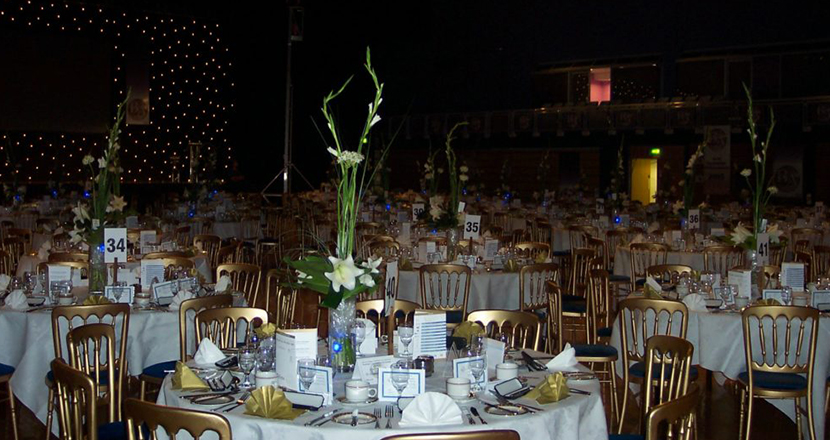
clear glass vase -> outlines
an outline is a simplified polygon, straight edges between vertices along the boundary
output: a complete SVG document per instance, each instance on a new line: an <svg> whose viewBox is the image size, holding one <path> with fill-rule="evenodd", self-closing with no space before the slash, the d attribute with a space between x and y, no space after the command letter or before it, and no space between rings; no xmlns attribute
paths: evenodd
<svg viewBox="0 0 830 440"><path fill-rule="evenodd" d="M356 318L356 298L354 297L348 299L342 300L337 308L328 310L329 314L329 322L328 335L330 364L335 372L349 372L353 370L356 360L355 344L352 332Z"/></svg>
<svg viewBox="0 0 830 440"><path fill-rule="evenodd" d="M757 300L761 298L763 290L762 286L764 285L764 275L763 266L759 264L759 258L756 250L748 249L745 253L745 267L751 271L751 300Z"/></svg>
<svg viewBox="0 0 830 440"><path fill-rule="evenodd" d="M458 248L459 243L461 235L460 228L449 228L446 233L447 239L447 262L451 263L455 261L457 256Z"/></svg>
<svg viewBox="0 0 830 440"><path fill-rule="evenodd" d="M108 276L104 256L104 248L103 227L90 232L88 243L89 247L88 254L88 282L90 294L103 294L106 285Z"/></svg>

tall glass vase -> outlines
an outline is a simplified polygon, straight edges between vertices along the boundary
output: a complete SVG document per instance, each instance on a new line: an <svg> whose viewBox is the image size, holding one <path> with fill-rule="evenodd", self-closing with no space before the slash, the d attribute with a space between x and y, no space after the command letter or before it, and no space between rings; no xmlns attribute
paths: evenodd
<svg viewBox="0 0 830 440"><path fill-rule="evenodd" d="M756 300L761 298L765 281L764 276L763 266L759 264L759 257L756 250L750 249L745 252L745 264L751 272L751 300Z"/></svg>
<svg viewBox="0 0 830 440"><path fill-rule="evenodd" d="M104 257L104 247L103 228L91 231L88 244L89 244L88 259L89 266L88 270L89 290L90 294L98 293L103 295L107 281L107 269Z"/></svg>
<svg viewBox="0 0 830 440"><path fill-rule="evenodd" d="M354 340L352 332L356 318L356 298L354 297L342 300L336 309L329 309L329 327L328 329L329 355L331 366L335 372L348 372L353 370L356 360L356 354Z"/></svg>
<svg viewBox="0 0 830 440"><path fill-rule="evenodd" d="M455 261L458 249L461 234L459 228L448 228L447 231L447 262L451 262Z"/></svg>

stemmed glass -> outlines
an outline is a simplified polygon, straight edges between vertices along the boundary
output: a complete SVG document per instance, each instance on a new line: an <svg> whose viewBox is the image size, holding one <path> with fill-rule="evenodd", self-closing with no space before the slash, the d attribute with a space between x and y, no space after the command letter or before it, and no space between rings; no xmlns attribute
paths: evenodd
<svg viewBox="0 0 830 440"><path fill-rule="evenodd" d="M316 360L311 358L301 358L297 360L298 364L298 372L299 378L305 392L308 392L316 377L316 372L314 368L313 368L316 364Z"/></svg>
<svg viewBox="0 0 830 440"><path fill-rule="evenodd" d="M473 393L477 394L483 390L480 383L483 374L486 367L483 355L478 351L472 349L468 351L468 357L475 358L469 362L470 371L473 376L474 380L472 388Z"/></svg>
<svg viewBox="0 0 830 440"><path fill-rule="evenodd" d="M410 357L409 349L409 345L414 337L414 331L413 327L407 324L408 325L402 325L398 327L398 334L401 342L404 346L404 350L401 355L404 357Z"/></svg>
<svg viewBox="0 0 830 440"><path fill-rule="evenodd" d="M392 383L398 394L398 400L399 402L403 392L408 385L409 381L409 371L408 364L404 362L399 362L391 365L391 377Z"/></svg>
<svg viewBox="0 0 830 440"><path fill-rule="evenodd" d="M245 389L250 389L254 387L250 380L250 375L256 363L256 357L257 353L254 348L246 346L239 349L238 356L238 366L245 376L241 387Z"/></svg>
<svg viewBox="0 0 830 440"><path fill-rule="evenodd" d="M354 335L356 348L356 356L360 357L362 354L360 351L362 343L363 343L366 337L366 326L364 322L357 320L359 321L355 321L352 331Z"/></svg>

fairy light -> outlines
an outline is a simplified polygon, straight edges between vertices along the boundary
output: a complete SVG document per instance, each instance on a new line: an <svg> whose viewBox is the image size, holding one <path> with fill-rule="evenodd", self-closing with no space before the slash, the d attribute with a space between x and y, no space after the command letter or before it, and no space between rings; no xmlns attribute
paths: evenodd
<svg viewBox="0 0 830 440"><path fill-rule="evenodd" d="M226 137L221 136L229 122L228 113L234 110L231 75L225 74L232 66L228 59L229 48L223 44L220 25L201 18L176 19L162 15L136 14L107 7L33 0L9 0L0 5L0 25L31 31L70 32L105 42L115 55L111 72L113 106L125 96L127 64L133 54L125 44L126 38L148 48L148 72L150 96L150 126L125 125L122 137L122 166L128 179L121 180L135 183L164 181L187 167L190 142L211 143L218 151L218 157L233 157L232 148ZM79 174L85 170L80 161L87 153L97 157L106 143L101 133L66 133L10 132L2 136L1 153L8 144L20 151L17 161L27 165L19 171L21 181L38 182L54 179L80 180ZM16 173L12 163L3 160L0 164L0 178ZM172 154L182 158L178 162L167 160Z"/></svg>

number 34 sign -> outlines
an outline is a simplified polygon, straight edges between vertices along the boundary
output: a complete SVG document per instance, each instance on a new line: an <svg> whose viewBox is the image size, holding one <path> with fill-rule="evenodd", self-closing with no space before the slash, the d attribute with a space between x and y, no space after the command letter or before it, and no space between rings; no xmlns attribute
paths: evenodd
<svg viewBox="0 0 830 440"><path fill-rule="evenodd" d="M121 262L127 262L127 232L126 228L106 228L104 232L105 263L114 263L116 258Z"/></svg>

